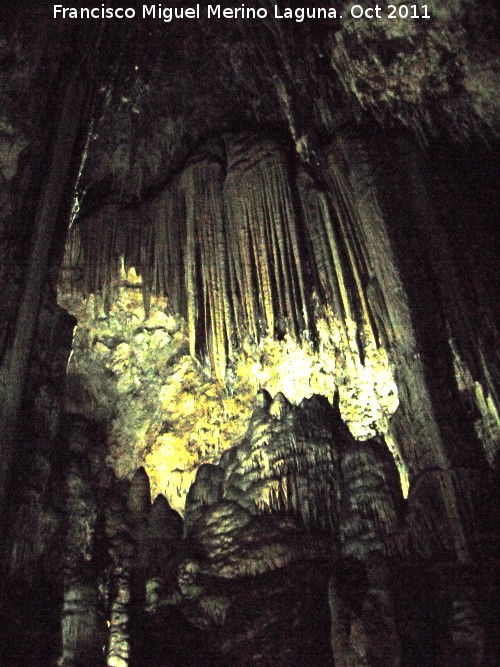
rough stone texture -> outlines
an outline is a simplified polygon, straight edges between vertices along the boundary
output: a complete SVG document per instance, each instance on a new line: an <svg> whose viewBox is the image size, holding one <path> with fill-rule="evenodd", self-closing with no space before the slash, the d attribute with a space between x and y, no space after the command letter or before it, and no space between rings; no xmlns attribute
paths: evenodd
<svg viewBox="0 0 500 667"><path fill-rule="evenodd" d="M33 245L33 222L43 201L54 205L55 234L43 239L50 257L29 313L37 332L24 359L30 364L12 460L2 492L10 507L2 516L2 595L0 601L0 661L7 665L159 665L329 664L416 665L490 665L498 662L498 413L498 363L495 354L496 273L493 169L484 165L492 154L477 144L498 134L498 65L492 2L458 1L428 5L436 20L321 23L200 24L196 32L178 22L165 37L164 25L133 27L127 35L108 26L92 59L92 28L44 20L42 5L28 17L17 8L3 9L0 42L0 396L9 396L10 355ZM400 402L387 442L411 484L406 504L399 493L394 465L379 441L357 443L323 401L292 406L283 396L261 396L247 435L215 468L202 468L189 499L185 524L164 498L151 504L143 471L132 482L117 479L106 463L106 435L87 405L86 417L61 417L66 363L74 321L56 306L55 285L69 222L90 230L85 242L110 253L90 253L90 272L79 277L87 290L110 285L109 268L119 267L122 253L143 275L144 306L149 313L155 286L168 285L175 308L188 319L188 356L206 351L219 376L232 372L239 331L270 331L277 339L308 332L305 343L322 341L313 326L325 326L314 307L332 307L337 321L332 331L350 342L327 350L358 377L368 368L370 344L389 359ZM68 182L55 184L63 193L52 201L45 185L68 83L82 75L96 92L92 129L68 158ZM153 243L151 212L177 221L158 242L171 250L172 271L164 273ZM221 251L222 208L231 220L230 259ZM332 398L338 364L325 366ZM116 366L128 361L132 346L117 349ZM372 436L390 414L376 409ZM103 310L109 312L114 290L102 290ZM187 232L185 248L176 235L185 220Z"/></svg>
<svg viewBox="0 0 500 667"><path fill-rule="evenodd" d="M138 518L148 514L151 508L151 495L149 478L144 468L140 467L135 473L131 481L127 504L127 508L132 515Z"/></svg>
<svg viewBox="0 0 500 667"><path fill-rule="evenodd" d="M355 436L363 438L387 432L389 416L397 407L398 399L385 350L369 341L360 353L354 322L350 321L349 332L332 310L322 311L316 323L319 341L317 345L305 338L297 339L288 334L282 341L269 334L259 340L252 339L247 332L240 350L235 354L222 382L215 377L209 361L202 356L199 361L188 355L189 339L186 324L181 317L170 313L171 302L151 296L149 317L145 318L140 279L127 277L114 287L112 304L108 313L103 310L100 297L93 296L83 303L79 293L71 294L66 280L60 294L61 303L79 319L69 365L65 407L68 412L82 413L105 424L110 450L109 461L119 477L130 477L139 465L144 465L150 477L153 493L163 493L177 510L184 511L184 499L199 464L217 462L223 452L244 436L255 392L261 386L274 393L282 391L296 404L315 393L321 393L332 401L338 389L342 416ZM99 316L95 319L95 303L99 306Z"/></svg>
<svg viewBox="0 0 500 667"><path fill-rule="evenodd" d="M118 482L104 462L105 451L92 433L95 427L82 417L66 418L67 450L63 466L53 467L39 454L29 482L31 505L20 504L10 548L9 592L22 611L30 594L32 613L41 613L50 598L55 606L53 615L23 632L30 648L19 649L20 632L9 635L14 645L4 644L4 658L14 664L29 664L45 659L39 630L62 638L44 649L47 656L59 654L62 665L127 665L195 664L234 665L257 664L331 664L333 654L337 665L420 665L426 651L442 664L451 665L467 656L478 666L495 653L491 622L486 611L497 593L487 571L458 566L441 519L435 481L424 491L416 485L405 508L395 464L382 441L356 442L340 418L338 409L319 396L293 407L282 394L272 397L264 391L258 393L248 431L241 443L225 453L219 465L201 465L187 498L184 522L160 494L151 506L146 472L140 468L130 483ZM477 525L477 498L460 508L471 524L471 534L490 529ZM428 594L420 578L435 587L432 616L427 617ZM456 475L456 484L463 502L472 480ZM482 512L491 515L491 498L482 496ZM34 577L40 583L39 593L33 600ZM53 516L52 527L47 533L47 518ZM15 625L18 611L10 610ZM52 585L51 595L43 594Z"/></svg>
<svg viewBox="0 0 500 667"><path fill-rule="evenodd" d="M433 19L406 21L384 17L380 20L366 21L360 26L358 20L351 18L343 23L342 28L335 36L330 62L351 98L361 111L369 111L385 124L401 122L422 136L447 123L449 131L458 135L492 124L498 128L498 119L494 120L492 112L495 105L489 86L498 75L497 56L488 39L488 23L493 15L493 7L487 3L480 6L472 2L447 3L446 7L436 1L426 5ZM431 109L439 106L441 117L434 115ZM473 47L469 50L461 47L467 42Z"/></svg>
<svg viewBox="0 0 500 667"><path fill-rule="evenodd" d="M241 444L224 453L219 467L203 466L186 499L186 547L191 555L179 565L177 588L181 596L180 608L192 622L207 629L219 626L223 664L265 663L269 658L269 637L272 632L274 653L288 624L304 643L300 648L292 641L272 658L278 664L308 664L307 660L316 660L315 664L327 664L330 659L324 640L313 649L305 637L314 637L316 631L305 617L301 592L307 586L314 602L313 617L326 606L326 559L356 556L364 560L375 550L385 554L384 538L397 530L398 475L389 453L381 443L355 443L336 411L325 401L315 397L294 408L281 393L272 397L263 390L256 397L254 412L246 435ZM392 633L391 650L370 647L384 658L399 647L386 584L373 584L366 595L366 618L383 609ZM288 613L272 599L278 594L282 604L284 591L277 593L285 580L287 584ZM262 587L265 592L255 614L248 615L248 605L255 606L254 591ZM275 582L269 591L267 583L272 571ZM289 599L292 589L299 599ZM358 465L358 457L364 458L364 465Z"/></svg>
<svg viewBox="0 0 500 667"><path fill-rule="evenodd" d="M190 352L207 355L215 375L232 396L248 390L241 378L246 372L272 391L292 389L295 403L317 390L332 400L338 387L342 413L358 438L384 433L406 483L428 468L473 467L494 459L499 442L494 323L485 298L478 309L463 287L465 276L454 265L446 227L432 205L415 144L399 133L391 137L395 152L387 149L382 136L343 131L317 157L327 187L323 188L303 169L298 175L284 164L292 156L275 143L251 134L225 135L226 157L221 142L211 141L194 154L182 172L153 200L135 210L148 227L142 252L151 252L151 264L144 267L142 284L149 310L153 286L161 291L165 279L170 305L185 312ZM94 266L107 266L105 273L111 277L123 252L125 263L133 262L137 235L137 219L127 211L124 223L116 217L107 221L116 232L110 233L100 213L82 220L80 234L84 236L95 227L105 232L99 260L92 249L80 256L92 286L112 298L113 287ZM214 447L213 427L203 427L201 461L214 462L234 433L222 426L223 438ZM180 367L163 393L182 409L192 400L183 392L177 397L173 389L177 381L187 384L193 376ZM190 446L179 457L179 495L194 472ZM133 347L125 342L113 353L110 367L133 368ZM474 426L481 438L482 452L466 413L464 384L481 417ZM451 479L442 483L448 516L458 516ZM463 530L455 520L456 550L466 557ZM173 409L169 411L177 428L184 429ZM118 437L118 453L129 446ZM284 343L269 344L272 334ZM310 289L305 292L303 281L307 274ZM274 174L267 182L263 173Z"/></svg>

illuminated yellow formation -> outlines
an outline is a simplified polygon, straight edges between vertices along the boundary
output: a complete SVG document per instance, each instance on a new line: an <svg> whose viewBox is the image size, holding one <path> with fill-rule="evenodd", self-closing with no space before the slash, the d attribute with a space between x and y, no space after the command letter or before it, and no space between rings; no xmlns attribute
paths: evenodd
<svg viewBox="0 0 500 667"><path fill-rule="evenodd" d="M338 390L342 416L356 438L365 439L377 433L388 434L389 419L398 406L397 392L384 350L367 342L364 364L359 357L353 322L346 328L328 308L317 317L318 345L313 345L304 335L300 340L288 333L280 341L268 335L255 342L249 336L235 355L222 381L217 378L208 360L203 362L190 355L188 327L181 317L167 314L168 302L152 297L149 315L145 319L139 278L130 271L117 290L111 310L107 315L92 296L85 302L69 296L60 300L79 318L72 359L69 366L69 409L109 422L110 463L120 477L129 477L142 464L150 476L153 494L164 493L174 508L183 511L185 496L200 463L218 461L223 451L238 442L245 433L252 410L255 393L264 387L273 395L282 392L293 404L318 393L333 401Z"/></svg>

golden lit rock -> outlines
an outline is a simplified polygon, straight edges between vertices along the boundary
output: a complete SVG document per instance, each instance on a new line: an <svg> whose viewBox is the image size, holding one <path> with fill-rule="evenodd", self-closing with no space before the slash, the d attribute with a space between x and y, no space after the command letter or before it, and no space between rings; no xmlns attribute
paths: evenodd
<svg viewBox="0 0 500 667"><path fill-rule="evenodd" d="M163 493L174 510L182 512L186 494L200 464L217 462L224 451L243 439L255 402L269 408L276 419L281 419L289 400L296 405L315 394L322 394L333 404L338 391L341 414L355 438L364 440L379 433L387 435L390 417L398 406L397 393L385 350L367 342L363 364L359 356L353 322L348 328L349 336L330 310L324 309L317 319L319 341L315 347L304 336L300 341L287 334L281 341L267 335L256 342L246 338L228 368L223 382L217 379L211 367L190 356L186 325L182 318L166 313L167 300L151 298L149 318L144 316L142 297L136 287L140 279L129 272L126 282L119 288L109 314L94 318L95 297L91 297L83 307L81 301L67 297L61 300L78 317L79 325L75 338L74 353L69 366L69 396L69 408L92 417L109 421L109 462L120 477L130 478L143 465L150 479L152 496ZM270 407L269 394L276 397ZM399 465L404 480L405 466Z"/></svg>

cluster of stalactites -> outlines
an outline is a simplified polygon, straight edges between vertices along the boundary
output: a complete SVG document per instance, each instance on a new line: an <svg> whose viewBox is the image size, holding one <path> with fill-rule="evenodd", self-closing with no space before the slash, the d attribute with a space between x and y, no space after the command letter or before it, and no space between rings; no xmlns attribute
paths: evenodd
<svg viewBox="0 0 500 667"><path fill-rule="evenodd" d="M71 235L68 261L71 267L80 267L85 292L101 292L105 307L112 302L114 285L124 268L134 266L141 273L146 315L152 294L166 294L173 309L187 318L191 354L206 351L217 376L222 378L233 350L249 336L257 342L261 336L288 333L297 338L310 330L312 295L317 294L332 304L341 322L354 321L362 325L369 323L358 259L342 219L342 207L319 190L305 173L293 174L287 154L273 141L242 134L211 141L200 150L155 198L132 210L120 211L115 207L108 207L82 220Z"/></svg>

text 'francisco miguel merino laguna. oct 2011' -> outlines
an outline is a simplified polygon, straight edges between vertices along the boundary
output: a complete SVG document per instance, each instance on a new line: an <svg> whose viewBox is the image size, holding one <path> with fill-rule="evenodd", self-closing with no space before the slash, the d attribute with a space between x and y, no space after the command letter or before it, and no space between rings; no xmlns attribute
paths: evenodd
<svg viewBox="0 0 500 667"><path fill-rule="evenodd" d="M355 4L344 10L344 14L334 7L299 7L282 9L275 5L272 11L264 7L250 7L243 4L237 7L225 7L219 4L210 4L206 5L196 4L186 7L172 7L159 4L143 5L139 8L131 7L108 7L103 4L88 8L66 6L61 4L53 4L53 19L145 19L160 20L167 23L177 20L194 19L261 19L273 18L279 20L292 20L296 22L302 22L306 20L336 20L345 18L358 19L430 19L428 5L407 4L391 5L377 4L371 7Z"/></svg>

